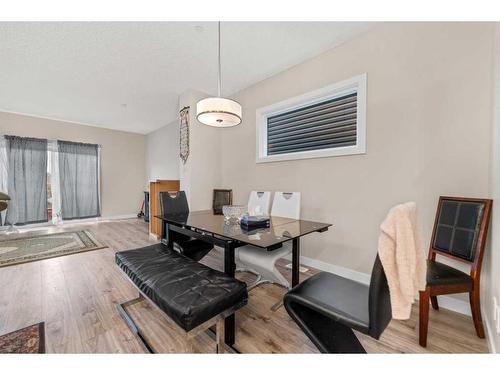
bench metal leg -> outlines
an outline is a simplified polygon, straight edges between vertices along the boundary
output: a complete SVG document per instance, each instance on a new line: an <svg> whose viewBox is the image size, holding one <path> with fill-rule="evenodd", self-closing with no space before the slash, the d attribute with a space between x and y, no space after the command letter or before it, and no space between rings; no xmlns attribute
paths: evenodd
<svg viewBox="0 0 500 375"><path fill-rule="evenodd" d="M142 344L148 352L153 354L156 353L150 344L146 339L143 333L137 326L131 316L126 312L126 307L145 300L143 296L141 295L136 298L117 305L117 308L119 313L133 333L137 335L140 340Z"/></svg>
<svg viewBox="0 0 500 375"><path fill-rule="evenodd" d="M222 354L225 352L224 333L224 326L225 324L223 319L221 319L217 321L216 326L216 353L218 354Z"/></svg>
<svg viewBox="0 0 500 375"><path fill-rule="evenodd" d="M225 319L222 317L226 316L221 313L221 317L209 321L205 323L208 327L202 325L189 332L185 332L186 346L187 353L194 353L193 341L194 337L201 332L206 330L209 326L215 324L215 332L212 337L215 339L216 345L216 353L222 353L226 352L225 335ZM128 306L147 300L149 300L141 294L136 298L117 305L117 309L119 313L133 333L138 337L141 343L148 352L153 354L157 353L153 348L126 309ZM240 353L236 349L229 345L229 352ZM206 331L210 335L213 328ZM231 316L234 318L234 312Z"/></svg>

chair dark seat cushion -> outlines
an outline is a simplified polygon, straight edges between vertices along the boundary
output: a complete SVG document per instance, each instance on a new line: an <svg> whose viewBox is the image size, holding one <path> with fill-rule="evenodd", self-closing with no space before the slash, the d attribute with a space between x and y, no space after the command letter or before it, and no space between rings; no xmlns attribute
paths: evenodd
<svg viewBox="0 0 500 375"><path fill-rule="evenodd" d="M298 303L303 307L314 310L331 319L356 329L361 332L365 333L369 333L369 286L326 272L321 272L314 275L297 286L285 295L285 303Z"/></svg>
<svg viewBox="0 0 500 375"><path fill-rule="evenodd" d="M200 260L213 249L213 244L206 242L202 240L191 238L191 239L180 241L174 241L173 246L175 250L192 259L196 261Z"/></svg>
<svg viewBox="0 0 500 375"><path fill-rule="evenodd" d="M461 271L451 267L445 264L430 260L427 260L427 285L432 286L442 285L465 284L469 284L472 288L472 278L467 274Z"/></svg>
<svg viewBox="0 0 500 375"><path fill-rule="evenodd" d="M231 277L219 271L214 270L187 257L171 249L163 244L156 244L148 247L116 253L115 259L116 263L129 277L132 281L141 291L145 295L187 332L231 307L238 308L246 304L248 299L246 284Z"/></svg>

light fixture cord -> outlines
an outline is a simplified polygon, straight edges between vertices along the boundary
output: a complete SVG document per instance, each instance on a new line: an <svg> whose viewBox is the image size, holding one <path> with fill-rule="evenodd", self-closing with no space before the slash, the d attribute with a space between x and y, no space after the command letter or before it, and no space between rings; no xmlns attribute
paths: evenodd
<svg viewBox="0 0 500 375"><path fill-rule="evenodd" d="M218 25L218 97L221 97L221 23L219 20Z"/></svg>

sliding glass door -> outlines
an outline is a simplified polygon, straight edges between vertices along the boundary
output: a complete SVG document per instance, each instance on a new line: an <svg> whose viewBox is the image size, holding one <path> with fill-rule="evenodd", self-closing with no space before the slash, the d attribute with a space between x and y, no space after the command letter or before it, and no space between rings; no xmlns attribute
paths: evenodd
<svg viewBox="0 0 500 375"><path fill-rule="evenodd" d="M20 225L52 221L53 224L60 224L65 220L91 218L100 216L100 146L96 144L89 144L55 140L39 139L5 135L0 137L0 191L11 196L6 210L5 225Z"/></svg>

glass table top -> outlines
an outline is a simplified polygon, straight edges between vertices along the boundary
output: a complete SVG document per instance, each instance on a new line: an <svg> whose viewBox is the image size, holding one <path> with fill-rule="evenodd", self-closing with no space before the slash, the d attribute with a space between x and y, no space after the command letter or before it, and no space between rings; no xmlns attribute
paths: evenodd
<svg viewBox="0 0 500 375"><path fill-rule="evenodd" d="M157 215L156 217L165 221L170 224L193 228L205 232L239 241L248 244L265 248L271 247L292 239L300 237L313 232L321 232L327 230L331 224L273 216L270 217L270 227L266 228L260 228L248 231L242 228L238 223L231 224L225 223L223 215L214 215L212 211L193 211L188 214L176 215Z"/></svg>

